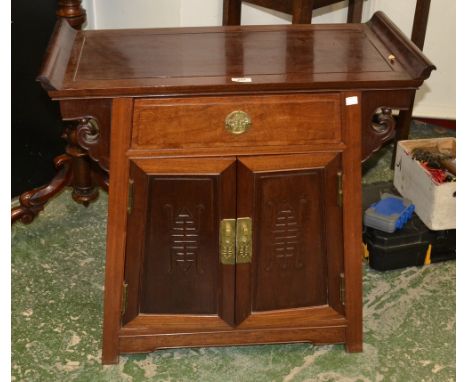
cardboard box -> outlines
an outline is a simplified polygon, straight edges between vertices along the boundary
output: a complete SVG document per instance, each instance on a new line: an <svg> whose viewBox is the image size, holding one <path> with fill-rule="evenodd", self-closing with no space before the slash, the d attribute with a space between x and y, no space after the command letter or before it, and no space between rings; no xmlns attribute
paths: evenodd
<svg viewBox="0 0 468 382"><path fill-rule="evenodd" d="M443 230L456 228L456 182L448 182L439 184L434 181L430 173L416 160L412 159L411 151L417 148L438 147L439 149L450 151L455 157L456 151L456 138L439 138L435 139L427 139L398 141L394 177L394 185L401 195L411 200L416 207L415 212L429 229L434 230Z"/></svg>

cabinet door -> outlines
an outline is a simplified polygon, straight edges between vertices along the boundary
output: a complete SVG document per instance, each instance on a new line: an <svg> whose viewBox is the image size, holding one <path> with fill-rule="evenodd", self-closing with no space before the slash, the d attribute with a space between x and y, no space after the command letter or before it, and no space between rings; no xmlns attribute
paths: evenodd
<svg viewBox="0 0 468 382"><path fill-rule="evenodd" d="M152 322L157 322L157 316L186 315L186 323L202 316L214 318L218 317L232 324L234 313L234 265L222 265L219 260L218 239L219 221L225 218L235 218L236 200L235 190L236 158L151 159L132 159L130 169L130 180L133 184L133 199L128 202L132 206L128 218L125 280L127 284L127 306L123 321L127 323L139 316L152 316Z"/></svg>
<svg viewBox="0 0 468 382"><path fill-rule="evenodd" d="M276 311L276 315L282 311L286 314L293 308L303 308L304 315L311 311L304 308L329 307L340 314L344 313L340 300L340 273L343 267L342 228L342 213L338 196L338 179L341 166L341 154L333 152L290 155L247 157L239 159L237 192L238 196L237 217L252 217L253 254L251 263L236 265L236 323L240 323L251 315L250 322L256 314Z"/></svg>

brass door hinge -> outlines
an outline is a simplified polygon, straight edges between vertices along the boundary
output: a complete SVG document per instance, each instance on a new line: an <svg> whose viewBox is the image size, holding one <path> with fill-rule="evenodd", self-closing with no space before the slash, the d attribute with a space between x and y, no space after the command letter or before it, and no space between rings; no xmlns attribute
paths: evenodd
<svg viewBox="0 0 468 382"><path fill-rule="evenodd" d="M123 316L125 314L127 307L128 287L128 283L124 281L122 285L122 291L121 310L121 315Z"/></svg>
<svg viewBox="0 0 468 382"><path fill-rule="evenodd" d="M340 273L340 280L339 287L340 297L340 301L342 305L345 305L345 294L346 290L345 285L345 277L344 273Z"/></svg>
<svg viewBox="0 0 468 382"><path fill-rule="evenodd" d="M131 214L133 210L134 204L134 181L133 179L129 179L128 188L128 199L127 210L128 214Z"/></svg>
<svg viewBox="0 0 468 382"><path fill-rule="evenodd" d="M343 205L343 173L342 171L338 171L337 176L337 203L339 207L342 207Z"/></svg>

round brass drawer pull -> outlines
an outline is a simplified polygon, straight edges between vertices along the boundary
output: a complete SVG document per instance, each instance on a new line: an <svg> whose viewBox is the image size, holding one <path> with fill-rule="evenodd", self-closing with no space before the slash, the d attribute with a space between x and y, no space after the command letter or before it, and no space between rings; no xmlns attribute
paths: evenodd
<svg viewBox="0 0 468 382"><path fill-rule="evenodd" d="M226 130L233 134L238 135L246 132L250 127L252 123L250 118L248 114L242 111L234 111L227 115L225 122L225 126Z"/></svg>

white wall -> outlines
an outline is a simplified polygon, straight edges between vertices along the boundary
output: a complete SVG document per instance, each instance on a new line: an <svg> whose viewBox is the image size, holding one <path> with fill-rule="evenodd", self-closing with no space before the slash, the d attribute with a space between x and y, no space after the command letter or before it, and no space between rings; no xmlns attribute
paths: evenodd
<svg viewBox="0 0 468 382"><path fill-rule="evenodd" d="M432 0L431 4L424 48L424 54L436 65L437 70L432 72L431 76L423 85L417 93L413 115L437 118L456 119L456 12L456 2L452 0ZM371 14L376 10L383 10L402 30L407 36L411 36L412 21L416 0L371 0Z"/></svg>
<svg viewBox="0 0 468 382"><path fill-rule="evenodd" d="M222 17L222 0L83 0L83 6L87 9L88 21L86 28L91 29L167 27L221 25ZM456 119L455 86L455 0L432 0L424 49L425 53L438 68L418 92L413 115L437 118ZM366 0L362 20L367 21L376 10L382 10L410 37L416 0ZM290 23L291 16L243 3L242 14L242 24L281 24ZM314 11L313 23L346 22L346 2Z"/></svg>

